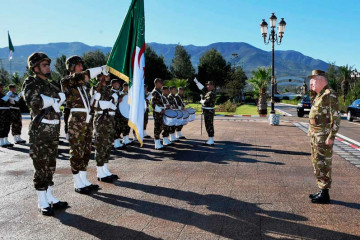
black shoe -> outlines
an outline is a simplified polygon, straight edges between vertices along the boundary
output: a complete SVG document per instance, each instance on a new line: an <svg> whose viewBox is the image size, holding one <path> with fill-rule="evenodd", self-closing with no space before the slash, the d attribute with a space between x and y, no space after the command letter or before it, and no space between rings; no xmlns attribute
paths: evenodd
<svg viewBox="0 0 360 240"><path fill-rule="evenodd" d="M55 209L64 209L68 207L68 203L66 202L59 201L59 202L52 204L54 210Z"/></svg>
<svg viewBox="0 0 360 240"><path fill-rule="evenodd" d="M151 136L147 135L147 136L142 137L144 138L151 138Z"/></svg>
<svg viewBox="0 0 360 240"><path fill-rule="evenodd" d="M309 195L309 198L312 199L319 195L321 193L321 189L319 192L312 194Z"/></svg>
<svg viewBox="0 0 360 240"><path fill-rule="evenodd" d="M75 188L75 192L82 194L89 194L90 193L90 189L88 187L85 187L81 188Z"/></svg>
<svg viewBox="0 0 360 240"><path fill-rule="evenodd" d="M208 146L214 146L214 144L209 144L206 142L204 143L203 144L203 145Z"/></svg>
<svg viewBox="0 0 360 240"><path fill-rule="evenodd" d="M16 144L25 144L26 142L24 139L23 141L18 141L14 143Z"/></svg>
<svg viewBox="0 0 360 240"><path fill-rule="evenodd" d="M328 189L322 189L320 193L311 200L312 203L321 204L326 204L330 203L330 198Z"/></svg>
<svg viewBox="0 0 360 240"><path fill-rule="evenodd" d="M50 205L49 207L45 208L38 208L39 211L42 215L47 216L53 216L54 214L53 207L52 209Z"/></svg>
<svg viewBox="0 0 360 240"><path fill-rule="evenodd" d="M1 147L7 148L10 148L14 146L13 144L6 144Z"/></svg>
<svg viewBox="0 0 360 240"><path fill-rule="evenodd" d="M98 178L98 181L102 182L111 183L113 182L113 180L110 176L106 176L108 177L100 178L98 176L97 180Z"/></svg>
<svg viewBox="0 0 360 240"><path fill-rule="evenodd" d="M114 180L118 180L119 179L118 175L114 174L110 175L112 176L108 176Z"/></svg>
<svg viewBox="0 0 360 240"><path fill-rule="evenodd" d="M182 136L177 139L186 139L186 137L184 136Z"/></svg>
<svg viewBox="0 0 360 240"><path fill-rule="evenodd" d="M122 147L120 147L114 148L117 150L121 150L126 149L126 145L124 144L123 143Z"/></svg>
<svg viewBox="0 0 360 240"><path fill-rule="evenodd" d="M91 191L94 190L98 190L99 189L99 185L96 184L92 184L86 187Z"/></svg>

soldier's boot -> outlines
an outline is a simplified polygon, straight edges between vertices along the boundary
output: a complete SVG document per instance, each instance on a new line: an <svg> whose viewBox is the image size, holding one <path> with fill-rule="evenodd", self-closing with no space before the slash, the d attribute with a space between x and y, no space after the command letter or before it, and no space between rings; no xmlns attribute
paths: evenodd
<svg viewBox="0 0 360 240"><path fill-rule="evenodd" d="M90 193L90 189L87 187L86 186L82 181L80 175L80 173L76 173L78 174L73 174L74 184L75 192L82 194L88 194Z"/></svg>
<svg viewBox="0 0 360 240"><path fill-rule="evenodd" d="M4 144L5 146L4 139L4 138L0 138L0 147L5 147Z"/></svg>
<svg viewBox="0 0 360 240"><path fill-rule="evenodd" d="M175 142L179 141L179 139L175 137L175 136L174 132L173 134L170 134L170 140L171 142Z"/></svg>
<svg viewBox="0 0 360 240"><path fill-rule="evenodd" d="M326 204L330 203L329 189L322 189L320 194L319 194L312 199L311 200L312 203L322 204Z"/></svg>
<svg viewBox="0 0 360 240"><path fill-rule="evenodd" d="M69 133L66 133L66 140L69 141Z"/></svg>
<svg viewBox="0 0 360 240"><path fill-rule="evenodd" d="M185 136L182 135L181 131L177 131L176 134L177 138L180 139L186 139Z"/></svg>
<svg viewBox="0 0 360 240"><path fill-rule="evenodd" d="M312 194L309 195L310 200L311 199L312 199L319 195L321 192L321 190L316 193Z"/></svg>
<svg viewBox="0 0 360 240"><path fill-rule="evenodd" d="M108 168L108 163L105 163L103 167L103 170L106 175L115 180L119 179L118 175L114 174L111 173Z"/></svg>
<svg viewBox="0 0 360 240"><path fill-rule="evenodd" d="M120 139L115 139L114 142L114 148L117 150L123 149L127 147L121 143Z"/></svg>
<svg viewBox="0 0 360 240"><path fill-rule="evenodd" d="M143 133L144 133L144 138L151 138L147 133L145 129Z"/></svg>
<svg viewBox="0 0 360 240"><path fill-rule="evenodd" d="M154 140L155 144L155 149L158 150L162 149L165 147L161 144L160 139L156 139Z"/></svg>
<svg viewBox="0 0 360 240"><path fill-rule="evenodd" d="M165 146L172 145L171 141L167 138L169 137L163 137L163 145Z"/></svg>
<svg viewBox="0 0 360 240"><path fill-rule="evenodd" d="M52 205L53 209L63 209L68 207L68 203L64 201L60 201L60 200L53 196L52 192L53 188L52 186L48 186L46 193L47 200L50 205Z"/></svg>
<svg viewBox="0 0 360 240"><path fill-rule="evenodd" d="M4 139L4 143L5 143L4 147L13 147L13 144L12 143L8 141L8 137L5 137Z"/></svg>
<svg viewBox="0 0 360 240"><path fill-rule="evenodd" d="M124 136L123 139L123 143L124 145L128 145L132 143L131 139L130 141L128 134L127 136Z"/></svg>
<svg viewBox="0 0 360 240"><path fill-rule="evenodd" d="M112 183L113 181L113 179L105 174L104 169L103 171L103 166L97 166L97 177L98 181L109 183Z"/></svg>
<svg viewBox="0 0 360 240"><path fill-rule="evenodd" d="M210 145L210 146L214 145L214 141L213 137L209 137L209 140L204 144L206 145Z"/></svg>
<svg viewBox="0 0 360 240"><path fill-rule="evenodd" d="M53 209L49 203L48 203L46 195L46 190L40 191L37 190L38 202L38 209L41 214L45 216L53 216L54 214Z"/></svg>
<svg viewBox="0 0 360 240"><path fill-rule="evenodd" d="M82 182L83 182L85 186L91 190L97 190L99 189L99 185L93 184L92 183L88 181L87 176L87 171L79 171L80 178Z"/></svg>
<svg viewBox="0 0 360 240"><path fill-rule="evenodd" d="M21 138L20 135L15 135L14 138L14 143L17 144L23 144L27 142Z"/></svg>

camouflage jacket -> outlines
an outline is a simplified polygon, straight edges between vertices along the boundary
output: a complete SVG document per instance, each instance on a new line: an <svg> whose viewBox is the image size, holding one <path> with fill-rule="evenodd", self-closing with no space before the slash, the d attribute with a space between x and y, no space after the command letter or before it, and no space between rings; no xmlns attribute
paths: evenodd
<svg viewBox="0 0 360 240"><path fill-rule="evenodd" d="M176 100L178 104L178 106L185 107L186 107L184 101L183 103L182 95L181 97L178 93L175 97L176 97Z"/></svg>
<svg viewBox="0 0 360 240"><path fill-rule="evenodd" d="M149 106L150 102L149 97L151 97L151 93L147 93L147 95L145 92L145 98L146 112L149 112L150 111Z"/></svg>
<svg viewBox="0 0 360 240"><path fill-rule="evenodd" d="M205 107L214 108L215 106L216 99L216 95L215 90L209 91L205 88L201 90L205 93L204 99L206 101L204 102L203 107Z"/></svg>
<svg viewBox="0 0 360 240"><path fill-rule="evenodd" d="M121 91L118 89L111 88L111 96L114 92L115 93L118 95L118 101L116 105L117 107L115 111L117 112L115 113L120 113L118 106L119 104L121 99L120 98Z"/></svg>
<svg viewBox="0 0 360 240"><path fill-rule="evenodd" d="M171 106L172 107L175 109L178 109L179 104L178 103L175 95L169 94L167 98L168 98L169 103Z"/></svg>
<svg viewBox="0 0 360 240"><path fill-rule="evenodd" d="M20 108L20 103L19 105L20 98L19 98L17 93L15 93L11 95L8 102L9 102L10 107L16 108Z"/></svg>
<svg viewBox="0 0 360 240"><path fill-rule="evenodd" d="M27 105L31 110L31 115L34 119L36 115L40 114L43 107L43 100L40 94L42 94L46 96L60 99L58 93L61 91L57 87L51 84L48 80L44 80L38 77L30 76L24 82L22 88L24 92L24 98ZM44 115L44 118L49 120L60 119L60 116L56 113L52 107L49 107L50 110Z"/></svg>
<svg viewBox="0 0 360 240"><path fill-rule="evenodd" d="M9 100L5 101L1 99L6 96L6 95L1 92L0 93L0 107L5 107L6 108L10 106Z"/></svg>
<svg viewBox="0 0 360 240"><path fill-rule="evenodd" d="M112 89L110 85L106 85L101 87L99 92L101 95L99 102L100 101L109 101L113 100L112 95L113 94ZM92 96L98 89L98 83L97 85L93 87L91 91L92 92ZM102 111L99 104L98 103L95 109L97 111ZM113 111L112 109L111 111ZM114 101L113 102L114 104Z"/></svg>
<svg viewBox="0 0 360 240"><path fill-rule="evenodd" d="M155 105L158 105L160 107L165 107L165 103L161 91L155 88L154 89L151 94L152 94L151 101L151 105L153 109L155 109Z"/></svg>
<svg viewBox="0 0 360 240"><path fill-rule="evenodd" d="M339 110L339 105L337 97L333 90L332 91L327 85L315 98L309 115L310 123L309 133L323 136L327 136L327 139L335 139L335 136L338 131L340 123L341 116Z"/></svg>
<svg viewBox="0 0 360 240"><path fill-rule="evenodd" d="M70 108L86 108L90 109L90 97L89 92L90 94L90 89L85 81L85 77L88 73L84 71L80 73L75 73L67 76L62 79L61 82L62 91L65 93L66 97L66 107Z"/></svg>

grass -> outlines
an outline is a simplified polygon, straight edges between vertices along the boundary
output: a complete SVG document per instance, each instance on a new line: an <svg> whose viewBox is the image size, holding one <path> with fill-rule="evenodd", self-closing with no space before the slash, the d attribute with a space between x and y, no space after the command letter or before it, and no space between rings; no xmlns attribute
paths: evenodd
<svg viewBox="0 0 360 240"><path fill-rule="evenodd" d="M301 100L282 100L279 102L283 103L295 105L299 105L297 104L300 103Z"/></svg>
<svg viewBox="0 0 360 240"><path fill-rule="evenodd" d="M257 108L257 106L253 104L244 104L238 107L237 108L235 112L220 112L216 111L216 114L221 115L258 115ZM201 104L197 104L193 103L192 104L188 104L187 107L191 107L195 109L197 114L201 114L202 110L201 109ZM268 108L268 113L270 112L270 108ZM218 105L214 106L217 107L217 106Z"/></svg>

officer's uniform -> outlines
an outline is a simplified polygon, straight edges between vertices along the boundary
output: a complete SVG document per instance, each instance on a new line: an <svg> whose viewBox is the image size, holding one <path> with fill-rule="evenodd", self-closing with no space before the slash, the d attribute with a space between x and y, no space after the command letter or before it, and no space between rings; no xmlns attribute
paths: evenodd
<svg viewBox="0 0 360 240"><path fill-rule="evenodd" d="M206 130L208 134L208 137L214 137L214 122L215 108L216 96L215 89L211 91L209 91L205 88L202 89L202 90L205 94L203 104L202 102L202 107L204 115L205 124Z"/></svg>
<svg viewBox="0 0 360 240"><path fill-rule="evenodd" d="M160 142L160 135L163 129L164 124L163 123L163 114L160 112L165 109L165 105L163 99L162 93L160 89L158 89L154 88L151 94L151 105L153 109L154 127L154 133L155 149L159 149L163 148L162 144Z"/></svg>
<svg viewBox="0 0 360 240"><path fill-rule="evenodd" d="M12 93L8 92L6 95L1 92L0 93L0 143L1 147L12 147L13 145L8 142L7 138L10 131L10 106L9 99Z"/></svg>

